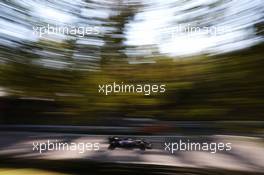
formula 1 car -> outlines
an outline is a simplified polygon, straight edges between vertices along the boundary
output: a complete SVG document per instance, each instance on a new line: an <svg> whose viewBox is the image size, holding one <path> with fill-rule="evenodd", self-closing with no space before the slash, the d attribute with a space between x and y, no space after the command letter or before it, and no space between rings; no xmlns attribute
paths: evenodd
<svg viewBox="0 0 264 175"><path fill-rule="evenodd" d="M130 149L139 148L140 150L151 149L152 149L152 147L151 143L149 143L145 141L140 139L124 138L114 137L110 137L109 140L109 145L108 149L110 149L112 150L116 148L121 148Z"/></svg>

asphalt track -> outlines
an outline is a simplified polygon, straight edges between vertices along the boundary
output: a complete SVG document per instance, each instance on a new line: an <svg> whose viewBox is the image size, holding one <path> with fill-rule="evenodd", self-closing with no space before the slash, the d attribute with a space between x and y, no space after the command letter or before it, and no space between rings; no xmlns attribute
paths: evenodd
<svg viewBox="0 0 264 175"><path fill-rule="evenodd" d="M253 172L264 173L264 143L263 138L259 137L224 135L197 135L193 136L189 135L151 136L135 136L138 138L142 138L147 141L152 143L154 149L143 151L136 149L130 150L118 148L114 150L109 150L108 147L107 139L111 135L98 135L78 134L56 133L30 132L22 132L0 131L0 160L3 160L7 158L17 160L48 160L52 161L65 160L70 160L96 162L144 165L152 165L187 168L217 169L221 169L233 171ZM232 143L232 151L221 151L216 153L212 153L204 151L176 151L172 154L171 152L165 151L165 142L178 142L179 140L183 140L193 142L205 142L209 143L214 142ZM47 150L40 153L39 151L33 150L33 143L47 143L48 140L52 142L71 143L100 143L100 150L91 150L81 153L80 149L74 150ZM126 135L125 137L130 137Z"/></svg>

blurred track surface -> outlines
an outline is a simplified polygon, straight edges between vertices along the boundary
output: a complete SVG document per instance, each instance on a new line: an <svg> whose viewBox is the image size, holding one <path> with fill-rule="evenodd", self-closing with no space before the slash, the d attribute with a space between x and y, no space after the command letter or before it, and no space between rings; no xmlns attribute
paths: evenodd
<svg viewBox="0 0 264 175"><path fill-rule="evenodd" d="M99 162L142 164L163 165L179 167L200 168L217 168L229 170L237 170L249 172L264 172L264 146L263 138L258 137L223 135L206 135L184 136L180 135L170 136L136 136L154 144L152 150L141 151L137 149L131 150L122 149L108 150L108 146L107 139L110 135L93 135L83 134L49 133L27 132L14 132L2 131L0 134L0 157L5 158L23 159L50 160L83 160ZM232 150L228 152L221 152L213 154L209 152L201 152L197 151L187 152L178 152L171 154L165 151L164 142L175 142L180 140L178 139L188 139L192 141L203 142L228 142L232 143ZM33 142L47 142L48 140L52 141L57 140L60 142L69 142L79 143L96 142L100 143L100 151L87 151L84 153L80 153L77 151L46 151L41 154L33 150Z"/></svg>

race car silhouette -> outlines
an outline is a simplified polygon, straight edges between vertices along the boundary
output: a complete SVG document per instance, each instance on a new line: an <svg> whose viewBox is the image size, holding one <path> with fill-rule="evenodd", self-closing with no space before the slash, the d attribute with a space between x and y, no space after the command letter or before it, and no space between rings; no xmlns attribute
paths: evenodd
<svg viewBox="0 0 264 175"><path fill-rule="evenodd" d="M112 150L116 148L121 148L130 149L139 148L140 150L151 149L152 149L152 147L151 143L145 141L140 139L124 138L114 137L110 137L109 140L109 145L108 149L110 149Z"/></svg>

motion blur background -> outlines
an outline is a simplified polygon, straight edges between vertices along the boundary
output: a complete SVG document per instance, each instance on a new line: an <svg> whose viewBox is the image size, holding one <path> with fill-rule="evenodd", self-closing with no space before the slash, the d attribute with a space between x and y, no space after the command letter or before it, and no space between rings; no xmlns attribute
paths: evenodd
<svg viewBox="0 0 264 175"><path fill-rule="evenodd" d="M263 136L264 96L264 55L263 38L264 4L262 0L57 0L0 0L0 120L1 128L5 130L9 128L17 130L17 126L29 126L24 130L30 130L47 126L53 126L53 131L58 129L60 125L91 126L85 130L96 135L100 126L100 134L111 134L114 130L118 134L160 134L175 133L210 134L216 132L254 134ZM98 92L98 85L116 82L127 84L166 84L166 93L147 95L139 94L113 94L106 96ZM47 26L48 24L55 26L97 27L99 34L92 34L81 37L77 35L67 35L60 33L51 33L40 36L34 32L33 27ZM191 37L186 31L175 33L175 29L178 25L202 28L207 27L222 28L216 34L201 33L193 33ZM78 128L71 128L72 133Z"/></svg>
<svg viewBox="0 0 264 175"><path fill-rule="evenodd" d="M264 113L263 49L263 2L259 0L245 0L233 1L229 0L165 1L154 0L150 1L83 1L79 0L71 1L52 1L11 0L1 1L0 38L1 48L0 53L1 123L37 124L79 124L83 125L105 118L116 118L121 119L128 116L160 119L179 120L262 120ZM131 84L166 84L166 93L150 96L127 94L105 96L98 93L98 85L115 82ZM82 37L51 33L40 37L34 33L33 27L40 26L47 26L47 24L55 26L89 26L99 28L99 34ZM225 30L219 31L216 35L198 34L191 37L184 33L176 33L172 28L179 25L188 25L192 27L226 27Z"/></svg>

